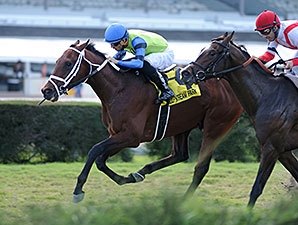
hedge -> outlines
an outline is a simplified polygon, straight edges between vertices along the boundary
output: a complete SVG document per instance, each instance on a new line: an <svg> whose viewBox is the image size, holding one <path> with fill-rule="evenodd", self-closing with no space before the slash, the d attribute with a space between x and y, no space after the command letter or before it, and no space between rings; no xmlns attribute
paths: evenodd
<svg viewBox="0 0 298 225"><path fill-rule="evenodd" d="M101 111L98 103L46 103L42 106L38 107L36 102L0 102L0 121L1 125L0 130L0 162L4 163L13 162L19 163L36 161L43 162L66 161L71 161L78 160L87 155L87 153L93 145L108 136L106 130L101 124Z"/></svg>

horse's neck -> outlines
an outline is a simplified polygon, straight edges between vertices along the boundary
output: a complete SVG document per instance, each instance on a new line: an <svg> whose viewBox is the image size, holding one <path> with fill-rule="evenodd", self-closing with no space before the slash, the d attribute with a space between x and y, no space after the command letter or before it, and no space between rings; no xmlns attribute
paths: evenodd
<svg viewBox="0 0 298 225"><path fill-rule="evenodd" d="M270 79L271 74L265 75L267 74L261 74L254 68L249 66L249 67L236 71L230 74L226 75L226 77L246 112L251 116L254 116L257 110L259 104L263 96L269 96L272 92L273 87L276 87L276 82L272 79Z"/></svg>
<svg viewBox="0 0 298 225"><path fill-rule="evenodd" d="M101 71L100 71L87 81L87 83L91 86L93 90L102 102L108 102L106 103L113 101L113 100L125 86L125 82L124 77L112 68L107 66Z"/></svg>

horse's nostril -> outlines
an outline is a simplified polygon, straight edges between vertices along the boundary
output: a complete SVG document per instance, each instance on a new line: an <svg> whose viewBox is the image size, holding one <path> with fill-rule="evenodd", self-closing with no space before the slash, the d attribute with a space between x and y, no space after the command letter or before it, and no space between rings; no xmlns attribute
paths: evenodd
<svg viewBox="0 0 298 225"><path fill-rule="evenodd" d="M53 97L54 93L54 91L52 89L48 88L44 89L41 90L41 91L45 99L49 100Z"/></svg>
<svg viewBox="0 0 298 225"><path fill-rule="evenodd" d="M42 92L43 94L47 95L51 93L53 91L51 89L47 88L48 89L43 89Z"/></svg>
<svg viewBox="0 0 298 225"><path fill-rule="evenodd" d="M186 76L190 74L189 73L188 71L182 71L182 76Z"/></svg>
<svg viewBox="0 0 298 225"><path fill-rule="evenodd" d="M190 73L187 71L183 71L182 74L182 79L185 83L186 82L190 79Z"/></svg>
<svg viewBox="0 0 298 225"><path fill-rule="evenodd" d="M185 76L185 72L183 70L181 73L181 77L183 80Z"/></svg>

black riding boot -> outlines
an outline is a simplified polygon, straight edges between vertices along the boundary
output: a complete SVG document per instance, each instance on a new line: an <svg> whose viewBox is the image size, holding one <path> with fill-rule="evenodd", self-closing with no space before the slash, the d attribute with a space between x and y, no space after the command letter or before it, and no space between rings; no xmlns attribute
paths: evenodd
<svg viewBox="0 0 298 225"><path fill-rule="evenodd" d="M158 104L163 102L164 101L169 102L172 97L174 96L174 92L169 88L164 77L157 71L154 72L154 73L150 75L151 80L158 88L161 92L161 93L156 102Z"/></svg>
<svg viewBox="0 0 298 225"><path fill-rule="evenodd" d="M164 101L170 102L169 101L174 95L173 91L169 88L166 82L164 77L157 71L157 69L150 65L150 63L145 60L144 63L143 68L140 69L140 72L142 72L146 78L147 79L153 82L161 92L161 93L157 100L156 99L156 104L160 104Z"/></svg>

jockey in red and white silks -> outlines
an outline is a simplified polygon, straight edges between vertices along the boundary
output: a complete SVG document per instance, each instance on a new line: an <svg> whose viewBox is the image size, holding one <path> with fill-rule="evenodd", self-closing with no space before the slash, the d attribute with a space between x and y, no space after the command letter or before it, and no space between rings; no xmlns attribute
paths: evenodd
<svg viewBox="0 0 298 225"><path fill-rule="evenodd" d="M285 69L290 70L296 75L298 75L298 20L292 20L280 21L280 20L276 13L268 10L265 10L257 17L256 22L256 31L258 31L260 35L268 40L268 46L267 50L264 54L259 57L262 61L266 63L274 59L276 51L277 46L281 45L287 48L292 49L297 51L293 59L286 63Z"/></svg>

